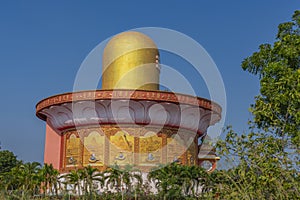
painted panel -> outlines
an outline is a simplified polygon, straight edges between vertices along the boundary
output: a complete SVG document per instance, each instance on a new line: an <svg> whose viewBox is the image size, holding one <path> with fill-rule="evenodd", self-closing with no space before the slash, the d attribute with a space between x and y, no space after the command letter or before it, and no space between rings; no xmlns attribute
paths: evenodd
<svg viewBox="0 0 300 200"><path fill-rule="evenodd" d="M142 166L155 166L158 164L162 163L162 138L157 136L156 133L152 132L148 132L142 137L140 137L139 146L140 151L139 154L139 165Z"/></svg>
<svg viewBox="0 0 300 200"><path fill-rule="evenodd" d="M110 165L116 164L120 165L133 164L134 141L134 137L127 133L122 131L118 131L114 136L110 136L110 160Z"/></svg>
<svg viewBox="0 0 300 200"><path fill-rule="evenodd" d="M172 138L167 138L167 162L169 163L173 162L177 162L182 163L184 158L183 157L184 151L185 153L186 147L184 145L183 141L178 137L174 137Z"/></svg>
<svg viewBox="0 0 300 200"><path fill-rule="evenodd" d="M74 167L81 166L82 164L82 155L81 146L81 142L80 138L76 137L76 135L75 134L71 134L69 138L67 139L66 144L66 160L65 158L66 167Z"/></svg>
<svg viewBox="0 0 300 200"><path fill-rule="evenodd" d="M104 146L105 136L100 135L97 131L92 131L88 136L84 138L83 160L83 165L85 166L89 165L94 166L103 166L104 158Z"/></svg>

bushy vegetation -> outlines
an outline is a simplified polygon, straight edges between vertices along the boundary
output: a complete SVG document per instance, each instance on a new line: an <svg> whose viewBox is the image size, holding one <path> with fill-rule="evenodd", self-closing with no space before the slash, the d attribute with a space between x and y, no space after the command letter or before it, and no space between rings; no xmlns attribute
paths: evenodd
<svg viewBox="0 0 300 200"><path fill-rule="evenodd" d="M169 165L163 166L157 169L153 169L148 175L147 180L143 181L141 172L131 166L120 167L115 165L102 172L90 166L84 167L83 169L73 170L65 174L60 174L52 165L45 164L42 168L37 162L21 164L12 168L9 172L2 173L0 177L1 185L2 197L8 199L29 199L33 198L38 199L63 199L72 197L78 199L110 199L114 198L121 199L184 199L202 197L209 188L206 189L208 173L200 167L192 166L185 166L174 163ZM149 185L153 182L154 188Z"/></svg>
<svg viewBox="0 0 300 200"><path fill-rule="evenodd" d="M0 155L0 199L31 199L35 198L46 199L99 199L271 199L300 199L300 193L299 159L300 129L300 11L295 11L291 22L280 24L274 45L266 44L261 45L258 52L247 58L242 63L242 68L260 77L261 90L250 110L253 115L253 120L249 122L249 131L245 133L236 133L230 126L226 130L226 138L217 142L216 146L219 155L231 165L226 168L209 173L197 166L184 166L174 163L154 170L149 173L147 183L142 181L141 173L130 165L122 169L117 166L113 166L104 172L100 172L91 167L71 171L70 173L61 175L52 166L45 164L42 168L39 163L24 163L17 161L12 153L2 151ZM158 192L153 193L150 188L152 182ZM96 182L101 189L95 187Z"/></svg>

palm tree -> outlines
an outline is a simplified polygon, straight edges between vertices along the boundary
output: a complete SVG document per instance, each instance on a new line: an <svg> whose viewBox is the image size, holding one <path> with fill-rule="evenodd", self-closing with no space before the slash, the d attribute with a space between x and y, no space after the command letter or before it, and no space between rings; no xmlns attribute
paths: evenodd
<svg viewBox="0 0 300 200"><path fill-rule="evenodd" d="M38 173L40 169L41 164L37 162L34 162L30 163L26 163L20 166L22 179L24 180L23 183L26 189L27 186L27 190L32 192L33 194L39 191L39 187L40 183Z"/></svg>
<svg viewBox="0 0 300 200"><path fill-rule="evenodd" d="M129 195L134 191L132 191L134 184L138 189L142 187L141 186L143 182L141 172L138 170L133 168L132 165L127 165L123 168L122 168L116 164L114 165L113 165L104 172L104 179L107 189L114 190L122 194L122 199L124 196L124 188L127 195ZM135 192L135 196L138 190L136 188Z"/></svg>
<svg viewBox="0 0 300 200"><path fill-rule="evenodd" d="M93 194L94 190L94 189L93 185L99 183L100 183L101 187L104 183L103 175L102 173L97 170L99 169L93 168L89 165L86 168L85 166L81 173L81 180L83 180L83 185L84 193L89 195Z"/></svg>
<svg viewBox="0 0 300 200"><path fill-rule="evenodd" d="M109 189L113 190L114 189L118 192L122 191L121 190L122 183L121 179L122 175L122 172L119 166L118 165L114 165L112 166L106 170L105 169L104 175L104 179L106 183L106 187Z"/></svg>
<svg viewBox="0 0 300 200"><path fill-rule="evenodd" d="M67 174L63 176L66 180L65 184L71 184L73 185L72 189L73 187L73 193L81 195L82 194L81 189L81 178L82 170L78 169L80 170L72 170Z"/></svg>
<svg viewBox="0 0 300 200"><path fill-rule="evenodd" d="M28 163L22 164L18 167L13 168L10 173L14 178L12 179L18 189L22 191L22 199L27 193L27 195L31 195L39 193L40 183L40 179L38 175L40 168L40 163L36 162L31 162L33 163Z"/></svg>
<svg viewBox="0 0 300 200"><path fill-rule="evenodd" d="M43 194L46 195L47 193L47 189L48 189L50 194L58 195L58 191L61 187L60 174L58 170L54 169L53 165L51 163L50 165L46 163L41 169L39 174L41 179L43 191Z"/></svg>
<svg viewBox="0 0 300 200"><path fill-rule="evenodd" d="M148 177L149 182L153 182L155 185L158 191L163 193L167 191L168 181L167 181L170 175L170 172L168 172L167 167L167 166L162 165L158 166L160 167L154 168L149 172Z"/></svg>
<svg viewBox="0 0 300 200"><path fill-rule="evenodd" d="M132 192L132 189L133 183L137 182L136 183L136 184L138 187L142 185L143 179L142 181L142 176L140 171L132 167L134 166L130 165L126 165L123 170L122 172L122 176L121 177L122 181L125 186L126 193L127 192Z"/></svg>
<svg viewBox="0 0 300 200"><path fill-rule="evenodd" d="M19 168L15 167L10 170L12 171L6 172L1 174L0 179L0 189L6 191L8 193L19 188L21 183L16 180L16 174L18 174L19 173L15 173L18 169Z"/></svg>
<svg viewBox="0 0 300 200"><path fill-rule="evenodd" d="M198 179L201 174L199 174L199 167L193 166L185 166L175 163L173 163L166 166L161 166L158 168L152 170L148 175L148 179L150 182L154 182L159 193L163 198L172 199L179 199L185 196L195 196L195 189L199 186Z"/></svg>

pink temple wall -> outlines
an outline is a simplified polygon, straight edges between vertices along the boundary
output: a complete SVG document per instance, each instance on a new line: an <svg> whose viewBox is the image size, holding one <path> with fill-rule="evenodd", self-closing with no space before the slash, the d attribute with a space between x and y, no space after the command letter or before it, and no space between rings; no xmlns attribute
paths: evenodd
<svg viewBox="0 0 300 200"><path fill-rule="evenodd" d="M48 125L48 121L46 124L46 135L45 142L44 159L44 163L51 164L52 164L55 169L60 169L61 167L61 153L62 149L61 145L62 141L62 136L60 135Z"/></svg>

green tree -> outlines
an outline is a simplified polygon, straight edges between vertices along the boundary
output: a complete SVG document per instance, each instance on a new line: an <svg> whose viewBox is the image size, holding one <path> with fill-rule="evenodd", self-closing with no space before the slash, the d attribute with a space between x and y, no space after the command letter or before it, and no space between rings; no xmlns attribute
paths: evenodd
<svg viewBox="0 0 300 200"><path fill-rule="evenodd" d="M215 175L213 183L214 191L216 193L221 194L221 199L230 199L234 198L245 199L297 199L300 195L299 172L294 166L286 168L286 162L290 162L289 156L284 154L280 151L277 150L281 148L281 144L277 141L278 139L263 133L258 133L252 132L248 134L239 135L231 129L229 129L225 141L220 141L218 145L223 158L227 158L227 163L230 160L236 161L238 164L228 170L222 170L212 173Z"/></svg>
<svg viewBox="0 0 300 200"><path fill-rule="evenodd" d="M122 182L125 186L125 190L127 193L131 193L133 189L134 184L135 182L136 187L140 187L141 186L143 182L141 172L133 167L132 165L126 165L122 170Z"/></svg>
<svg viewBox="0 0 300 200"><path fill-rule="evenodd" d="M153 182L158 190L159 196L166 199L183 199L187 197L194 198L200 195L200 193L204 191L207 187L208 180L209 176L207 172L203 168L196 166L186 166L175 163L174 163L154 169L148 174L148 180Z"/></svg>
<svg viewBox="0 0 300 200"><path fill-rule="evenodd" d="M213 185L215 189L208 191L217 194L222 199L299 199L300 195L299 169L300 121L300 11L295 11L291 22L283 23L279 25L276 40L273 45L269 44L264 44L259 47L259 51L254 53L242 62L242 68L253 74L258 75L260 80L260 94L255 97L255 101L250 110L253 114L253 121L249 121L249 133L239 134L234 131L230 126L227 130L226 140L218 142L219 153L223 157L234 162L234 166L228 170L222 170L214 172L214 180Z"/></svg>
<svg viewBox="0 0 300 200"><path fill-rule="evenodd" d="M22 191L27 192L31 194L37 194L39 193L40 185L39 171L41 166L40 163L36 162L31 162L33 163L28 162L28 163L23 164L18 167L19 169L19 173L13 175L17 176L17 180L21 183L22 187Z"/></svg>
<svg viewBox="0 0 300 200"><path fill-rule="evenodd" d="M11 152L7 150L3 150L1 151L0 152L0 174L2 174L10 171L11 169L21 163L18 161L16 156Z"/></svg>
<svg viewBox="0 0 300 200"><path fill-rule="evenodd" d="M102 173L97 170L99 169L94 168L89 165L87 167L83 167L85 168L81 171L81 179L83 182L83 190L84 194L85 194L91 198L92 198L92 195L95 194L94 184L96 184L100 183L101 186L105 185L104 184L103 174Z"/></svg>
<svg viewBox="0 0 300 200"><path fill-rule="evenodd" d="M107 189L116 190L117 192L121 192L122 190L122 170L119 165L114 165L112 166L106 170L105 169L104 175L105 173L104 180L106 181L106 185Z"/></svg>
<svg viewBox="0 0 300 200"><path fill-rule="evenodd" d="M39 174L40 179L41 183L41 188L42 186L44 196L47 194L58 195L58 192L61 187L60 174L58 170L54 169L53 165L45 163L43 167L40 169Z"/></svg>
<svg viewBox="0 0 300 200"><path fill-rule="evenodd" d="M293 145L299 149L300 145L300 11L296 11L293 16L291 22L283 23L279 25L276 40L274 44L264 44L259 47L259 51L247 58L242 63L242 68L250 72L250 73L259 75L260 81L260 95L256 96L255 104L251 108L251 112L253 113L255 125L260 128L282 138L283 142L288 141L291 143L285 143L283 147L294 148L290 145Z"/></svg>
<svg viewBox="0 0 300 200"><path fill-rule="evenodd" d="M36 162L31 162L33 163L28 163L22 164L11 169L11 171L5 173L3 177L4 177L5 181L5 187L7 194L12 195L13 195L17 198L27 199L28 198L32 196L32 195L39 194L40 190L40 178L39 176L40 164Z"/></svg>
<svg viewBox="0 0 300 200"><path fill-rule="evenodd" d="M118 192L122 192L131 193L134 185L139 188L142 184L142 177L141 172L129 165L127 165L122 168L118 165L113 165L104 172L105 176L104 177L104 181L105 179L107 189L110 189L115 190Z"/></svg>
<svg viewBox="0 0 300 200"><path fill-rule="evenodd" d="M82 195L82 188L81 184L82 178L81 180L82 176L81 177L82 170L80 169L78 170L72 170L67 174L62 177L66 179L66 180L64 184L71 184L73 189L73 193L76 194Z"/></svg>

